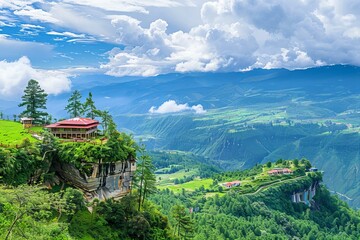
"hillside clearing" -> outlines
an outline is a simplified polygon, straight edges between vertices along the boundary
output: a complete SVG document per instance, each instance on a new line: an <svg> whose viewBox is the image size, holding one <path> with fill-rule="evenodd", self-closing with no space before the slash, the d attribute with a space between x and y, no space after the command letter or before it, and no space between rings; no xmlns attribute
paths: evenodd
<svg viewBox="0 0 360 240"><path fill-rule="evenodd" d="M13 146L21 144L23 140L27 138L32 142L36 142L39 141L32 137L28 130L24 130L22 124L18 122L9 121L5 120L0 120L0 144L9 145ZM37 131L39 127L35 127Z"/></svg>

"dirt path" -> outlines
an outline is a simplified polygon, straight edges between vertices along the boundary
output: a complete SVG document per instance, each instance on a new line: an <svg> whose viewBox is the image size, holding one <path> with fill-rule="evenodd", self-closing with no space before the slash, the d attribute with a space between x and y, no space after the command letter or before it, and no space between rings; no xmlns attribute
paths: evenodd
<svg viewBox="0 0 360 240"><path fill-rule="evenodd" d="M271 184L260 187L258 190L252 193L248 193L242 194L243 196L250 195L254 195L268 188L278 184L283 183L289 182L300 179L306 177L306 175L304 176L302 176L291 179L284 180L280 180L274 183L271 183Z"/></svg>

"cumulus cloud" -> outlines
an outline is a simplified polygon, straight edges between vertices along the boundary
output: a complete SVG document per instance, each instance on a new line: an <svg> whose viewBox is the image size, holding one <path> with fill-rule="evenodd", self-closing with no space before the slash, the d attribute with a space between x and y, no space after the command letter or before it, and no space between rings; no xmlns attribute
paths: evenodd
<svg viewBox="0 0 360 240"><path fill-rule="evenodd" d="M64 32L52 32L61 37L54 40L67 40L73 42L106 41L120 45L108 52L108 61L101 64L100 68L109 75L118 76L132 75L141 76L150 76L169 72L210 71L237 71L256 68L286 68L291 69L342 63L360 65L360 2L356 0L339 1L331 0L266 0L204 0L200 1L160 0L111 0L107 1L97 0L85 0L80 2L73 0L56 1L30 0L0 1L0 8L6 8L24 19L50 23L58 27ZM182 28L180 20L178 26L172 26L171 17L164 14L158 15L151 12L156 7L160 9L165 7L183 11L197 9L199 17L194 24L190 27ZM69 40L64 37L74 38Z"/></svg>
<svg viewBox="0 0 360 240"><path fill-rule="evenodd" d="M121 16L113 19L112 24L117 30L117 42L127 47L122 50L116 49L109 53L109 62L101 66L110 75L118 76L131 75L139 75L146 76L175 71L179 72L200 71L237 71L256 68L284 68L293 69L341 63L360 65L360 46L357 42L360 37L360 3L354 0L345 2L319 0L315 1L293 0L295 1L277 0L219 0L205 2L202 6L200 11L203 23L193 27L187 32L180 31L169 33L167 29L168 25L166 21L159 19L150 24L146 29L139 20L125 16Z"/></svg>
<svg viewBox="0 0 360 240"><path fill-rule="evenodd" d="M166 21L159 19L151 23L147 29L140 26L140 22L133 18L125 16L119 16L111 21L113 25L118 31L117 42L126 46L125 50L115 49L109 53L109 62L100 67L108 70L107 74L115 76L136 75L148 76L173 71L185 72L192 71L215 71L220 69L227 70L238 71L252 64L256 59L251 55L257 48L257 44L254 37L251 35L252 29L237 23L224 26L215 26L205 25L194 28L188 33L180 31L174 33L168 34L167 29L168 25Z"/></svg>
<svg viewBox="0 0 360 240"><path fill-rule="evenodd" d="M176 113L186 111L193 111L197 114L202 114L206 113L206 111L201 104L195 105L190 107L187 103L183 104L177 104L176 101L172 100L169 100L165 102L157 108L154 106L153 106L149 109L149 113L165 114L170 113Z"/></svg>
<svg viewBox="0 0 360 240"><path fill-rule="evenodd" d="M196 105L195 105L191 107L191 110L195 111L196 114L202 114L206 113L206 110L204 110L203 106L200 104Z"/></svg>
<svg viewBox="0 0 360 240"><path fill-rule="evenodd" d="M69 91L71 86L70 75L62 71L56 70L51 70L37 69L32 67L30 60L26 57L22 57L16 61L8 62L4 60L0 62L0 96L7 96L11 97L20 95L30 79L36 79L44 90L49 94L57 94L61 93L65 91Z"/></svg>

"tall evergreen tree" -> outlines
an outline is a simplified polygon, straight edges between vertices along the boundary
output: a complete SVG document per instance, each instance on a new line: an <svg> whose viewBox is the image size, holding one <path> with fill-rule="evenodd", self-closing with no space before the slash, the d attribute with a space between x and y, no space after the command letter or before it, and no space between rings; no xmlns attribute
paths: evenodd
<svg viewBox="0 0 360 240"><path fill-rule="evenodd" d="M96 115L96 110L97 110L95 106L95 102L93 101L92 94L90 91L87 98L84 104L84 112L86 113L86 117L94 119Z"/></svg>
<svg viewBox="0 0 360 240"><path fill-rule="evenodd" d="M44 91L36 80L31 79L28 83L28 84L24 91L24 95L22 97L22 103L19 104L19 108L25 106L26 109L21 113L21 116L25 116L27 117L34 118L34 123L43 123L43 117L47 115L47 113L39 110L40 109L46 109L47 94Z"/></svg>
<svg viewBox="0 0 360 240"><path fill-rule="evenodd" d="M194 230L193 227L193 223L189 215L186 211L185 207L181 205L176 205L172 208L171 212L173 219L174 217L175 223L174 229L175 233L174 235L175 235L181 239L190 239L192 238L192 234Z"/></svg>
<svg viewBox="0 0 360 240"><path fill-rule="evenodd" d="M150 156L146 153L145 146L141 146L139 150L140 151L140 155L138 159L137 169L135 175L136 178L138 182L137 182L139 198L138 201L138 209L140 212L141 206L142 206L144 202L146 197L150 194L156 191L156 177L154 173L155 169Z"/></svg>
<svg viewBox="0 0 360 240"><path fill-rule="evenodd" d="M82 103L81 102L81 97L82 99L81 93L77 90L75 90L70 97L68 101L68 105L65 108L71 117L79 117L81 114L82 116L83 110L84 108Z"/></svg>
<svg viewBox="0 0 360 240"><path fill-rule="evenodd" d="M103 129L103 134L107 136L111 135L110 134L111 128L110 128L114 123L113 119L108 110L100 111L102 110L95 110L95 115L96 115L102 118L101 124ZM116 126L115 127L116 129Z"/></svg>

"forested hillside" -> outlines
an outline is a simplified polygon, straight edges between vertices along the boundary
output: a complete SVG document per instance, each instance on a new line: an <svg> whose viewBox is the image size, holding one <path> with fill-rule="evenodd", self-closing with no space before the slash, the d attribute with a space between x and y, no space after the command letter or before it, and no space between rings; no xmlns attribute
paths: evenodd
<svg viewBox="0 0 360 240"><path fill-rule="evenodd" d="M350 205L359 207L360 189L358 185L358 164L360 154L358 144L360 140L359 129L359 87L360 71L358 67L336 65L303 70L255 70L243 73L189 74L173 74L125 83L112 85L111 90L104 87L97 87L92 89L105 96L126 96L126 99L110 109L118 114L115 118L121 128L131 132L138 138L145 140L150 148L160 150L176 150L187 151L207 157L212 164L227 170L248 168L258 163L277 160L281 158L309 158L319 168L325 171L324 181L331 190L339 192ZM149 109L153 106L158 106L171 99L180 104L192 105L201 104L207 112L200 114L185 112L166 114L149 114ZM140 92L133 91L136 87Z"/></svg>
<svg viewBox="0 0 360 240"><path fill-rule="evenodd" d="M320 178L314 176L300 179L296 181L279 184L255 194L244 194L240 191L242 187L229 190L225 195L215 195L211 197L205 197L207 189L201 188L193 192L183 191L176 194L166 189L152 196L151 200L160 205L162 213L170 215L170 222L176 223L176 218L170 214L175 210L173 206L180 205L184 207L191 220L191 231L183 227L183 235L191 239L209 239L213 240L222 239L287 239L291 238L308 239L358 239L360 232L360 213L350 208L343 202L336 197L332 196L324 186L319 187L313 200L311 208L302 203L291 203L291 196L294 192L307 188ZM238 173L222 173L230 177L251 175L259 171L255 169Z"/></svg>

